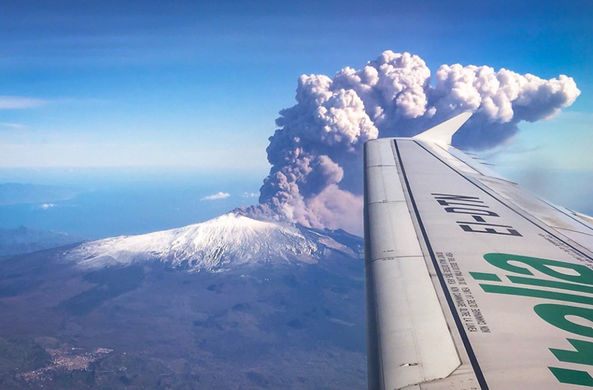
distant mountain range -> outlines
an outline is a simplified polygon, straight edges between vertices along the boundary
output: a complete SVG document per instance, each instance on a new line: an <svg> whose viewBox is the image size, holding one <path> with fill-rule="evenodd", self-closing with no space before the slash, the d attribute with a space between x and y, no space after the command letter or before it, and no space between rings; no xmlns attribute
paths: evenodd
<svg viewBox="0 0 593 390"><path fill-rule="evenodd" d="M33 229L22 226L14 229L0 229L0 257L33 252L45 249L53 248L83 241L81 237L74 236L66 233Z"/></svg>
<svg viewBox="0 0 593 390"><path fill-rule="evenodd" d="M364 282L361 238L342 231L316 230L297 225L257 220L237 213L229 213L209 221L180 228L140 235L116 237L11 257L0 261L0 389L95 389L184 389L205 388L359 389L366 387Z"/></svg>

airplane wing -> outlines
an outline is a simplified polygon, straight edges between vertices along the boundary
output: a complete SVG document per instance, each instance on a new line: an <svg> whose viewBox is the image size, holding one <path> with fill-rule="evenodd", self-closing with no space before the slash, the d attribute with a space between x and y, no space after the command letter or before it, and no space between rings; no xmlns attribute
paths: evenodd
<svg viewBox="0 0 593 390"><path fill-rule="evenodd" d="M365 146L365 266L367 297L368 345L368 389L585 389L593 386L593 219L549 203L519 188L517 184L503 178L450 145L452 135L471 115L464 113L413 138L388 138L369 141Z"/></svg>

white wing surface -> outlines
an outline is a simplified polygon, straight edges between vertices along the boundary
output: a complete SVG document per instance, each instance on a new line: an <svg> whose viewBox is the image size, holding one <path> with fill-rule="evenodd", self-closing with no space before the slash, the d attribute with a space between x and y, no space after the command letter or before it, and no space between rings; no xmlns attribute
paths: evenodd
<svg viewBox="0 0 593 390"><path fill-rule="evenodd" d="M591 218L551 204L530 194L449 145L453 133L470 115L462 114L414 138L388 138L369 141L365 146L365 259L367 296L369 389L578 389L593 388L593 227Z"/></svg>

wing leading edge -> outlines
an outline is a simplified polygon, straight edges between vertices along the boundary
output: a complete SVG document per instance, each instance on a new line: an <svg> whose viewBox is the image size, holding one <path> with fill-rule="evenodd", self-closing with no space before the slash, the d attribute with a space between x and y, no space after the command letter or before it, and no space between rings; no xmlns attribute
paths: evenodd
<svg viewBox="0 0 593 390"><path fill-rule="evenodd" d="M449 145L452 134L470 115L463 114L414 138L392 138L369 141L365 146L365 264L367 299L369 389L536 389L593 387L593 263L593 228L584 217L546 202L520 189L516 184L502 178Z"/></svg>

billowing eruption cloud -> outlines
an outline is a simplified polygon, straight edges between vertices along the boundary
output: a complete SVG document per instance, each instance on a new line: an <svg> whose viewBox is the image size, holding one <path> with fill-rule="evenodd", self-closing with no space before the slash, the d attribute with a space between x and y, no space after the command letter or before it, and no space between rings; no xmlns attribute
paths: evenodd
<svg viewBox="0 0 593 390"><path fill-rule="evenodd" d="M517 124L521 121L531 122L547 118L573 103L580 93L573 79L564 75L548 80L529 74L521 75L506 69L495 70L487 66L442 65L436 72L432 84L430 71L420 56L387 51L359 70L347 67L335 74L333 78L323 75L303 75L299 78L296 96L297 104L281 111L276 123L278 128L270 139L267 154L272 167L260 191L259 205L250 207L247 212L253 215L268 218L284 219L313 227L341 228L359 233L361 229L362 201L362 147L365 141L379 137L400 136L411 136L463 111L470 110L475 113L453 138L454 145L467 149L483 149L499 145L518 131Z"/></svg>

